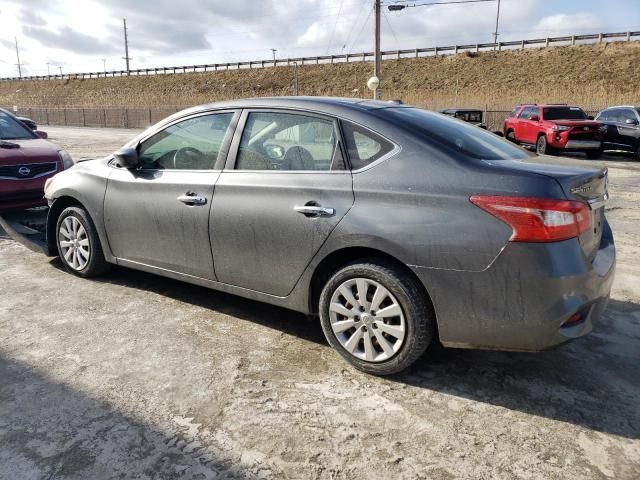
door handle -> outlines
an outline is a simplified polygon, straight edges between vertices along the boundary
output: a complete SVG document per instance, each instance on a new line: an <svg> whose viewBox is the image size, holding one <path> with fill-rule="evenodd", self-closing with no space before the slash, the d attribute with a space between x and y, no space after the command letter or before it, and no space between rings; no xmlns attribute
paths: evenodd
<svg viewBox="0 0 640 480"><path fill-rule="evenodd" d="M319 205L305 205L303 206L294 206L294 211L298 212L310 217L325 217L332 216L336 213L334 208L318 206Z"/></svg>
<svg viewBox="0 0 640 480"><path fill-rule="evenodd" d="M177 197L177 200L185 204L190 206L199 205L205 205L207 202L207 198L205 197L198 196L194 194L186 193L188 194L182 195Z"/></svg>

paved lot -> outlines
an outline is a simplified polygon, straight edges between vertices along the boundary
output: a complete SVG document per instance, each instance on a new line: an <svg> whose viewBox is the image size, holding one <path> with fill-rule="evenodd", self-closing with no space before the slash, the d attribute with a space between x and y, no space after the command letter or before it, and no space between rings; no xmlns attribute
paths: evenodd
<svg viewBox="0 0 640 480"><path fill-rule="evenodd" d="M607 210L619 248L618 270L612 300L604 319L592 335L541 355L439 349L426 356L408 372L390 379L371 378L350 368L325 344L319 324L294 313L178 282L119 268L98 280L82 280L63 272L60 262L32 253L0 233L0 479L207 478L349 479L356 478L455 478L636 479L640 468L640 164L614 156L600 163L609 165L612 197ZM50 127L50 137L77 157L109 153L136 132Z"/></svg>

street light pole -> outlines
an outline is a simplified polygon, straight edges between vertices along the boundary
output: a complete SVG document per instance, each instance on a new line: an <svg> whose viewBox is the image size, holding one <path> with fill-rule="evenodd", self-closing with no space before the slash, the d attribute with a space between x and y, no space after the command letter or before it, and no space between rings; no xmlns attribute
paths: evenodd
<svg viewBox="0 0 640 480"><path fill-rule="evenodd" d="M500 0L497 0L497 9L496 20L494 36L494 43L496 43L497 45L499 33L498 32L499 25L500 5Z"/></svg>
<svg viewBox="0 0 640 480"><path fill-rule="evenodd" d="M381 4L380 0L374 0L375 27L374 30L374 43L375 47L374 60L374 75L381 83L381 61L382 61L380 49L380 40L381 18ZM376 100L381 99L381 90L378 83L378 86L373 91L373 99Z"/></svg>
<svg viewBox="0 0 640 480"><path fill-rule="evenodd" d="M19 76L20 80L22 77L22 71L21 69L22 65L20 61L19 53L19 49L18 44L17 37L15 37L15 43L17 60L17 64Z"/></svg>

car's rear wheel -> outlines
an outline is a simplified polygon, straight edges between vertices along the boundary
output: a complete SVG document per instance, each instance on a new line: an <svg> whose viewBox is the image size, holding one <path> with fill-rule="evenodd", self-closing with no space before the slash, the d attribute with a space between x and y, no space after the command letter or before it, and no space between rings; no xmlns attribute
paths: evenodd
<svg viewBox="0 0 640 480"><path fill-rule="evenodd" d="M517 143L517 141L515 137L515 134L513 130L509 130L506 134L506 139L514 143Z"/></svg>
<svg viewBox="0 0 640 480"><path fill-rule="evenodd" d="M540 155L553 155L557 152L553 147L549 146L548 142L545 135L539 135L536 145L536 152Z"/></svg>
<svg viewBox="0 0 640 480"><path fill-rule="evenodd" d="M87 212L82 207L72 206L62 211L57 221L56 228L56 238L59 256L65 268L72 273L82 277L92 277L103 273L109 268L109 264L105 260L101 245L94 225Z"/></svg>
<svg viewBox="0 0 640 480"><path fill-rule="evenodd" d="M321 293L319 310L322 327L328 342L348 361L357 368L365 372L378 375L389 375L403 370L413 363L425 352L435 335L435 319L429 300L415 278L394 265L379 261L367 261L349 265L336 272L328 281Z"/></svg>

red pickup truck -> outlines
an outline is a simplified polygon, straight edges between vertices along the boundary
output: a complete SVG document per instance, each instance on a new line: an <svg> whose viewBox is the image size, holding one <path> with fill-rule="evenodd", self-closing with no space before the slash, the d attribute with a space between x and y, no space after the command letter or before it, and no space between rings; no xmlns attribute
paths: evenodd
<svg viewBox="0 0 640 480"><path fill-rule="evenodd" d="M580 107L565 105L547 105L525 104L516 106L509 117L504 121L504 134L507 139L513 142L530 146L535 146L537 153L551 155L556 154L560 151L572 151L583 152L591 159L599 158L602 152L602 142L603 136L606 131L602 123L592 120Z"/></svg>

